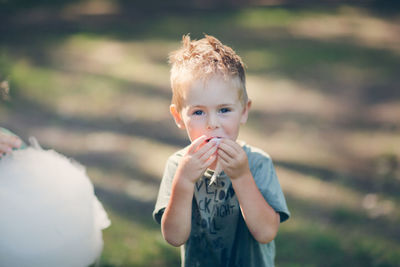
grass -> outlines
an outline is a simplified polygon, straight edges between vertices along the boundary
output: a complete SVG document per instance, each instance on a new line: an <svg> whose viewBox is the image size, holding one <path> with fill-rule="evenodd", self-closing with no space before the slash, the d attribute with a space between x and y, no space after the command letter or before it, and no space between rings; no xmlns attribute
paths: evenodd
<svg viewBox="0 0 400 267"><path fill-rule="evenodd" d="M179 265L179 250L168 245L159 235L159 230L154 226L149 229L149 228L117 215L109 212L110 219L112 220L113 224L110 228L104 231L104 239L105 245L101 260L101 266L115 267L120 266L175 266ZM120 240L116 244L115 240ZM163 257L158 256L163 254Z"/></svg>
<svg viewBox="0 0 400 267"><path fill-rule="evenodd" d="M178 47L181 36L190 32L193 38L201 38L204 33L212 34L237 50L247 65L249 95L254 101L249 121L239 137L265 150L272 156L293 217L281 225L277 240L277 266L397 266L400 261L400 235L397 226L400 222L398 190L400 186L399 120L394 114L400 109L400 97L397 85L397 72L400 65L399 40L394 33L398 19L397 12L339 5L312 7L278 7L223 9L150 8L115 0L117 13L89 14L69 7L85 3L58 1L58 7L43 0L35 6L20 8L18 2L2 1L10 15L5 14L0 34L8 37L0 43L0 78L10 80L11 101L0 103L0 125L9 128L26 140L33 134L44 147L49 147L78 160L87 167L97 193L112 221L112 226L103 232L105 244L100 266L179 266L179 250L167 245L161 236L159 225L152 221L151 214L166 158L174 151L188 143L184 132L177 129L168 112L170 100L168 53Z"/></svg>

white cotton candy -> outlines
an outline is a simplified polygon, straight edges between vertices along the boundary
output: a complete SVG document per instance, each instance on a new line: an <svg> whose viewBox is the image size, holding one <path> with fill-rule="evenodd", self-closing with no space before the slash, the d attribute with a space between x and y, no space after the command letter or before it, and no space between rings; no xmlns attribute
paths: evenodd
<svg viewBox="0 0 400 267"><path fill-rule="evenodd" d="M45 151L40 149L28 148L24 150L18 150L0 160L0 266L37 267L85 267L95 263L101 253L103 247L102 230L110 225L107 215L94 193L93 185L87 176L84 168L52 150Z"/></svg>

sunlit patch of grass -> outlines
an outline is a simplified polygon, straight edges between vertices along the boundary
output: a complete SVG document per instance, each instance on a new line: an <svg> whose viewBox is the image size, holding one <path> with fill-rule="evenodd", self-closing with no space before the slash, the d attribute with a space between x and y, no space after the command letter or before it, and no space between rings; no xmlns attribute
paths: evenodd
<svg viewBox="0 0 400 267"><path fill-rule="evenodd" d="M400 128L400 122L399 122L397 114L400 114L400 100L394 100L390 101L390 100L383 103L369 105L368 109L367 107L366 118L374 122L378 122L384 125L388 128L393 127L393 128L398 127Z"/></svg>
<svg viewBox="0 0 400 267"><path fill-rule="evenodd" d="M342 113L344 108L343 104L337 103L335 97L326 94L319 89L317 85L309 84L287 78L281 75L268 74L262 75L253 75L249 74L247 77L247 87L249 98L254 99L251 111L264 112L267 114L278 115L284 112L294 112L298 114L305 114L326 122L331 121Z"/></svg>
<svg viewBox="0 0 400 267"><path fill-rule="evenodd" d="M86 102L82 97L82 93L69 94L58 101L58 106L56 107L60 114L71 117L73 116L91 118L114 118L119 120L122 122L131 122L137 120L143 120L156 121L169 118L168 113L164 111L169 109L170 100L162 96L150 95L145 96L140 93L135 92L134 84L132 89L127 88L127 92L122 93L119 88L110 87L106 90L100 90L96 93L96 89L86 93ZM98 82L94 82L93 85L97 83Z"/></svg>
<svg viewBox="0 0 400 267"><path fill-rule="evenodd" d="M15 86L18 91L26 97L41 101L49 101L62 94L64 88L61 84L58 80L62 74L55 70L42 67L36 67L32 66L29 60L20 60L14 63L13 66L11 76L11 84Z"/></svg>
<svg viewBox="0 0 400 267"><path fill-rule="evenodd" d="M150 92L143 94L147 90L154 90L139 84L132 84L127 81L116 78L112 76L106 76L90 74L84 74L30 65L28 62L21 61L14 64L11 83L24 98L40 103L65 116L82 116L89 117L93 116L114 117L119 117L130 120L141 119L156 119L164 116L168 114L162 110L167 110L170 102L163 94L159 96Z"/></svg>
<svg viewBox="0 0 400 267"><path fill-rule="evenodd" d="M295 24L289 26L289 31L294 35L317 39L334 41L338 39L342 39L366 46L394 51L398 56L400 51L399 47L400 39L397 34L398 28L396 19L377 17L366 10L361 8L343 6L338 9L336 14L327 14L315 17L311 16L303 19Z"/></svg>
<svg viewBox="0 0 400 267"><path fill-rule="evenodd" d="M124 134L116 132L104 131L93 131L87 132L68 130L67 132L64 128L58 127L43 126L30 129L33 135L42 137L39 141L48 146L68 154L78 156L82 154L84 155L90 153L97 155L106 154L113 154L124 155L119 162L120 164L133 165L137 166L143 171L160 179L163 171L165 162L168 157L180 148L154 139Z"/></svg>
<svg viewBox="0 0 400 267"><path fill-rule="evenodd" d="M149 85L156 86L168 87L169 83L167 57L169 51L171 51L173 45L172 41L168 46L164 41L161 46L159 40L127 41L119 41L83 34L77 34L69 37L67 41L53 53L53 60L60 60L71 70L89 73L104 74L110 75L116 78L123 79L127 81L145 83ZM80 64L76 64L79 60Z"/></svg>
<svg viewBox="0 0 400 267"><path fill-rule="evenodd" d="M279 175L281 184L285 191L287 193L298 198L321 203L326 207L346 207L351 209L358 210L361 206L362 197L359 193L340 185L335 185L330 182L321 180L323 177L318 178L298 173L279 167L277 171Z"/></svg>
<svg viewBox="0 0 400 267"><path fill-rule="evenodd" d="M318 13L308 10L291 10L283 8L247 8L249 9L242 10L235 18L236 23L241 26L245 28L252 29L260 29L273 26L284 27L292 24L300 20L305 17L314 15Z"/></svg>
<svg viewBox="0 0 400 267"><path fill-rule="evenodd" d="M326 141L317 129L311 128L306 131L302 131L297 125L289 124L277 130L272 127L275 125L268 125L264 124L265 127L263 132L258 128L253 129L244 125L238 138L246 141L250 144L255 145L263 149L272 156L273 160L282 160L312 165L318 167L328 167L328 168L344 166L346 159L342 157L338 157L336 153L332 150L331 143Z"/></svg>
<svg viewBox="0 0 400 267"><path fill-rule="evenodd" d="M384 130L385 129L380 130L376 129L375 131L365 131L355 130L349 133L343 134L342 142L345 147L348 147L348 151L351 151L352 154L362 158L370 160L387 153L393 154L395 156L400 157L400 147L395 145L400 143L400 137L396 131Z"/></svg>
<svg viewBox="0 0 400 267"><path fill-rule="evenodd" d="M250 72L259 72L260 70L264 70L270 68L278 63L279 58L272 51L264 50L265 51L257 50L249 50L251 49L244 51L240 54L243 60L246 64Z"/></svg>

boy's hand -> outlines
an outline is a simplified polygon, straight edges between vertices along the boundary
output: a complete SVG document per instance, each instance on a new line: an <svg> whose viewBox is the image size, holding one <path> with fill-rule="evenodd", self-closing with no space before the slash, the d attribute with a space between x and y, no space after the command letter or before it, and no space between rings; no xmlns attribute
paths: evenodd
<svg viewBox="0 0 400 267"><path fill-rule="evenodd" d="M207 138L206 136L201 136L192 142L188 149L186 153L179 164L177 172L179 172L179 175L190 182L195 183L203 174L208 167L215 161L216 157L216 153L218 146L216 142L212 141L206 142Z"/></svg>
<svg viewBox="0 0 400 267"><path fill-rule="evenodd" d="M244 176L250 172L247 155L240 145L233 141L229 139L222 139L219 146L218 153L218 161L221 165L224 171L231 179L235 179Z"/></svg>
<svg viewBox="0 0 400 267"><path fill-rule="evenodd" d="M1 132L0 133L0 157L2 157L4 153L10 153L12 152L12 148L19 148L21 145L21 141L18 137L12 136L8 134Z"/></svg>

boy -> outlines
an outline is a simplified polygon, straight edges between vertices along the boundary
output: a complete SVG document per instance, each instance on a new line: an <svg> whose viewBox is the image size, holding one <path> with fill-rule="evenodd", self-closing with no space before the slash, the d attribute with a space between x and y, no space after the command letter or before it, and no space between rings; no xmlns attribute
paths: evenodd
<svg viewBox="0 0 400 267"><path fill-rule="evenodd" d="M260 150L244 144L239 145L236 141L240 126L246 122L251 103L246 94L244 66L240 58L231 48L224 45L214 37L206 35L202 40L191 41L189 36L183 36L183 47L170 55L171 68L171 83L173 94L170 111L178 127L187 131L191 144L183 150L177 152L169 158L163 176L153 217L161 225L162 235L170 245L181 246L182 266L236 266L251 267L274 266L275 249L273 240L277 234L279 223L288 219L290 215L270 158L267 154ZM221 168L222 172L217 174L216 183L210 183L210 177Z"/></svg>

